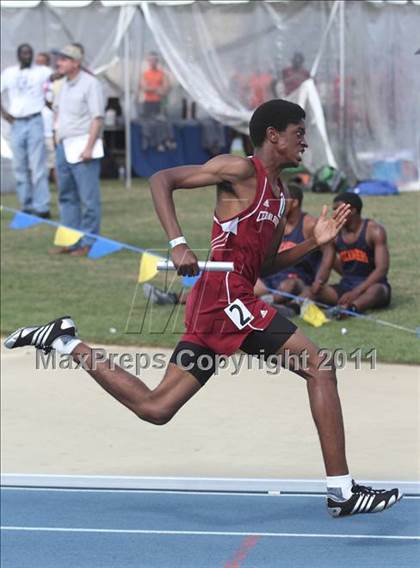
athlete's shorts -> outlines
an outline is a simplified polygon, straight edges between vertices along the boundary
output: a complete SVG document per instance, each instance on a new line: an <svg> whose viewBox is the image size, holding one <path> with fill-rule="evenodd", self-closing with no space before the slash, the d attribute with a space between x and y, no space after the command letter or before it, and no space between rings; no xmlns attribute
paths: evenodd
<svg viewBox="0 0 420 568"><path fill-rule="evenodd" d="M352 290L362 282L366 279L364 278L342 278L338 284L331 285L337 293L339 299L343 294ZM391 286L387 280L378 283L385 285L388 292L386 297L382 303L377 305L376 307L386 307L390 304L391 300L392 291Z"/></svg>
<svg viewBox="0 0 420 568"><path fill-rule="evenodd" d="M248 335L254 331L264 331L269 325L278 312L275 308L255 296L253 292L254 284L238 273L205 272L195 284L188 297L185 314L185 321L186 331L180 340L197 344L209 349L215 353L229 356L239 350Z"/></svg>
<svg viewBox="0 0 420 568"><path fill-rule="evenodd" d="M271 355L277 354L280 349L297 329L296 325L291 322L277 312L271 322L265 330L261 331L253 331L247 335L240 347L241 350L250 355L263 356L266 361ZM181 340L176 347L171 357L170 362L175 364L182 369L189 371L199 382L203 386L215 372L218 358L218 354L208 347L199 344L192 341Z"/></svg>

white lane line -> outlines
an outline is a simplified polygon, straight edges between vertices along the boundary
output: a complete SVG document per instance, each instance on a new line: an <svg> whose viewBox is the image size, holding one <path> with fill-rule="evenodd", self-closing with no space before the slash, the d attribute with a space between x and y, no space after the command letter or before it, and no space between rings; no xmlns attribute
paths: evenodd
<svg viewBox="0 0 420 568"><path fill-rule="evenodd" d="M271 497L295 497L326 498L326 493L296 493L290 492L284 493L280 491L258 492L209 491L195 490L165 490L131 489L105 489L95 488L47 487L2 486L1 491L27 491L70 492L112 493L125 493L156 494L169 494L192 495L233 496ZM404 500L409 499L420 500L420 495L404 495Z"/></svg>
<svg viewBox="0 0 420 568"><path fill-rule="evenodd" d="M0 529L5 531L48 532L99 533L124 534L141 534L145 535L149 534L183 536L234 536L243 537L247 536L299 538L336 538L343 539L347 538L354 539L398 540L420 540L420 536L414 535L382 535L350 534L294 533L258 532L239 532L205 531L160 530L146 529L111 529L89 528L67 527L31 527L9 526L1 526Z"/></svg>

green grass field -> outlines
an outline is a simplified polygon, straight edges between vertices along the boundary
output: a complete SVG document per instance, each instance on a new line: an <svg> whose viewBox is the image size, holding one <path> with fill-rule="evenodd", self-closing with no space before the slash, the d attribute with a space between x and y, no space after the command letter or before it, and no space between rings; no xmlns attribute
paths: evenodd
<svg viewBox="0 0 420 568"><path fill-rule="evenodd" d="M20 325L44 322L57 316L69 313L76 319L82 337L93 342L146 346L173 347L182 331L183 308L172 310L166 307L153 308L153 318L142 325L145 305L142 289L137 283L139 255L125 251L95 261L84 258L73 258L59 255L52 257L46 253L53 241L54 229L46 224L25 230L13 231L7 227L13 215L2 210L2 267L1 302L2 312L1 329L3 336ZM373 313L375 317L413 329L420 325L419 275L420 235L420 193L408 193L398 197L372 198L365 199L364 215L383 223L387 229L391 256L390 281L394 290L391 308ZM113 239L156 251L165 247L166 239L154 212L147 185L144 180L135 180L133 189L129 192L118 182L103 182L103 215L102 234ZM376 347L379 362L420 363L420 340L412 334L356 319L328 323L318 330L298 319L297 323L318 345L331 349L343 348L349 353L360 347L364 353ZM176 198L180 220L188 241L197 248L207 250L215 197L214 189L177 191ZM323 203L331 203L332 195L305 194L304 209L313 214L318 214ZM4 206L17 208L16 196L6 195L2 201ZM164 284L163 275L158 275L154 282ZM344 325L349 333L343 336L340 331ZM53 206L54 219L58 219L57 207Z"/></svg>

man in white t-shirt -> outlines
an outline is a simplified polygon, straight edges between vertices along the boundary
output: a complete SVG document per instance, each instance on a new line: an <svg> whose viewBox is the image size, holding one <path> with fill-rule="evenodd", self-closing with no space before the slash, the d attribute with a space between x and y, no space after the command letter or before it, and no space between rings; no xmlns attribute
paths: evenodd
<svg viewBox="0 0 420 568"><path fill-rule="evenodd" d="M11 144L18 197L22 211L32 213L45 218L49 218L50 195L47 174L43 119L41 113L45 105L44 86L51 73L49 68L33 64L33 48L27 44L21 44L17 50L18 65L6 68L1 74L1 92L2 96L0 103L2 117L11 124ZM8 99L7 110L3 104L3 94L7 90Z"/></svg>

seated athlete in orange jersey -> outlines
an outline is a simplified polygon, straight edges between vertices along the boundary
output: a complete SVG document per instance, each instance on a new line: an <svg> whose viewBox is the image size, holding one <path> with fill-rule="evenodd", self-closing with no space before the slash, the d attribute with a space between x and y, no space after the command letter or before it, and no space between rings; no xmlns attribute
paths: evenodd
<svg viewBox="0 0 420 568"><path fill-rule="evenodd" d="M330 256L327 271L328 276L334 264L336 252L338 256L338 269L343 277L337 285L322 285L317 292L316 299L323 302L359 312L375 308L382 308L388 306L391 300L391 287L387 279L387 275L389 267L389 254L386 231L383 227L372 219L362 218L361 213L363 204L361 199L357 194L346 192L336 196L333 203L334 208L338 208L343 202L351 206L350 213L345 224L333 242L333 252Z"/></svg>

